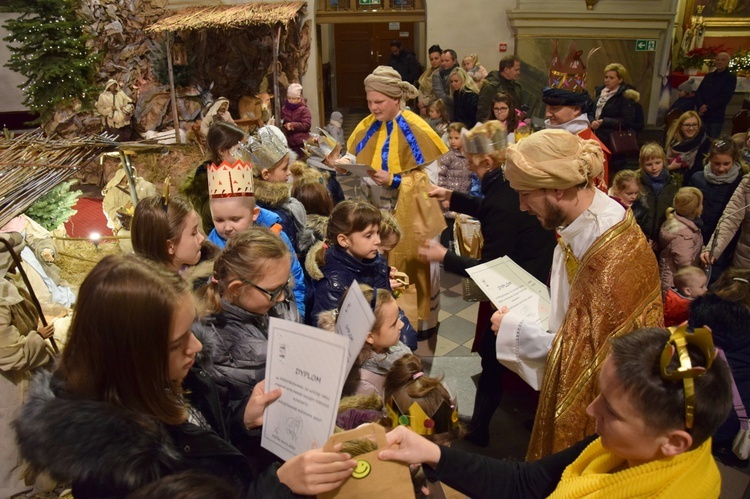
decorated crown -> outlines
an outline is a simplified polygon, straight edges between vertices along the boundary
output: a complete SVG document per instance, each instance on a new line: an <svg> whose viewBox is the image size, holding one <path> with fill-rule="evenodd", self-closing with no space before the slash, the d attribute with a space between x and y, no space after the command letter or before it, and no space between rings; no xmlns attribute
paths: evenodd
<svg viewBox="0 0 750 499"><path fill-rule="evenodd" d="M428 415L417 402L413 402L406 411L401 410L394 398L390 397L385 406L388 418L390 419L394 427L401 425L407 426L415 432L421 435L428 436L447 432L456 428L459 422L457 405L445 399L433 414Z"/></svg>
<svg viewBox="0 0 750 499"><path fill-rule="evenodd" d="M492 136L488 136L484 133L472 133L473 137L469 137L469 129L461 129L461 138L464 149L467 153L478 154L489 154L496 151L507 148L507 133L504 127L497 129Z"/></svg>
<svg viewBox="0 0 750 499"><path fill-rule="evenodd" d="M591 55L599 49L599 46L593 49L587 54L586 64L581 58L583 51L577 50L575 43L571 43L568 54L564 62L561 62L558 53L559 40L553 40L553 52L548 79L548 87L565 90L572 92L579 93L586 91L587 73L586 68Z"/></svg>
<svg viewBox="0 0 750 499"><path fill-rule="evenodd" d="M271 169L288 154L290 150L283 134L280 129L270 124L259 129L256 136L249 136L244 143L240 143L240 150L247 151L253 163L258 170Z"/></svg>
<svg viewBox="0 0 750 499"><path fill-rule="evenodd" d="M312 140L305 142L304 151L310 157L314 157L324 159L327 157L340 146L337 140L329 134L323 128L318 128L320 135Z"/></svg>
<svg viewBox="0 0 750 499"><path fill-rule="evenodd" d="M220 165L210 164L207 168L208 186L210 198L215 198L238 197L253 196L253 183L252 166L238 159L233 165L224 160Z"/></svg>

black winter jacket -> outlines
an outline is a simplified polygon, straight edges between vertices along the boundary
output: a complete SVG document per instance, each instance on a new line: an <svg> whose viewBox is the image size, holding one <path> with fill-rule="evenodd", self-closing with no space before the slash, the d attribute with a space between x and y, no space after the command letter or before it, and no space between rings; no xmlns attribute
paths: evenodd
<svg viewBox="0 0 750 499"><path fill-rule="evenodd" d="M625 84L621 84L617 92L606 103L602 109L600 117L603 121L600 127L594 131L596 135L605 145L609 144L610 136L613 131L622 130L633 130L637 132L641 131L644 127L643 118L643 113L639 103L640 94L632 87ZM593 102L592 110L588 113L590 121L594 121L596 104L604 87L596 87L596 96Z"/></svg>
<svg viewBox="0 0 750 499"><path fill-rule="evenodd" d="M500 169L496 169L485 174L480 185L484 198L479 198L455 191L451 194L450 210L471 216L479 220L484 241L481 262L487 262L506 255L543 283L548 282L556 240L553 231L545 230L535 216L520 211L518 193L511 188ZM478 264L480 260L460 256L453 252L447 252L444 261L445 270L468 277L465 269Z"/></svg>

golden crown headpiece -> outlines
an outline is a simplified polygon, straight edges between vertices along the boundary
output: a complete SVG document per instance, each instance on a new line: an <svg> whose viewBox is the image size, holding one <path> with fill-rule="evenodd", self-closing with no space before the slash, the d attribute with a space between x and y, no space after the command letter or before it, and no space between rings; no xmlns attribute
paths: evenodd
<svg viewBox="0 0 750 499"><path fill-rule="evenodd" d="M247 152L256 168L261 170L266 169L271 169L290 152L286 139L280 129L272 125L267 125L257 130L257 136L248 136L245 142L241 142L239 149Z"/></svg>
<svg viewBox="0 0 750 499"><path fill-rule="evenodd" d="M489 154L496 151L505 149L507 146L507 133L504 127L497 129L490 137L484 133L471 133L471 138L469 134L471 131L465 128L461 130L461 138L464 150L468 153L475 154Z"/></svg>
<svg viewBox="0 0 750 499"><path fill-rule="evenodd" d="M385 405L386 412L394 427L401 425L407 426L412 430L420 435L427 436L448 432L458 427L459 421L458 411L456 403L448 400L443 401L433 414L428 415L420 405L415 401L405 411L400 408L392 395Z"/></svg>
<svg viewBox="0 0 750 499"><path fill-rule="evenodd" d="M225 160L220 165L211 164L207 167L207 171L209 194L211 198L244 197L253 197L253 177L252 166L246 162L238 160L231 164Z"/></svg>

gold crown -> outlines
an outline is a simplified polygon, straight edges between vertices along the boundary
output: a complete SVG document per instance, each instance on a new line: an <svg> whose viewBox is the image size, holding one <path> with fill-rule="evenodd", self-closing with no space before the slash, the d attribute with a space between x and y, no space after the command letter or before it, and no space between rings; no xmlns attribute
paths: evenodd
<svg viewBox="0 0 750 499"><path fill-rule="evenodd" d="M415 432L421 435L428 436L447 432L456 428L459 422L457 405L445 399L432 415L427 415L420 405L416 402L413 402L406 412L402 411L393 397L390 397L386 404L386 412L394 427L401 425L407 426Z"/></svg>
<svg viewBox="0 0 750 499"><path fill-rule="evenodd" d="M464 150L468 153L475 154L489 154L496 151L505 149L507 146L507 133L505 127L497 129L491 137L483 133L471 133L472 137L469 137L470 130L466 129L461 129L461 138Z"/></svg>
<svg viewBox="0 0 750 499"><path fill-rule="evenodd" d="M253 183L252 166L238 159L233 165L224 160L220 165L210 164L207 168L208 186L210 198L242 197L247 196L253 196Z"/></svg>
<svg viewBox="0 0 750 499"><path fill-rule="evenodd" d="M260 170L267 169L271 169L288 154L290 150L283 134L280 129L270 124L259 129L256 136L248 136L245 143L240 143L240 151L249 154L253 164Z"/></svg>

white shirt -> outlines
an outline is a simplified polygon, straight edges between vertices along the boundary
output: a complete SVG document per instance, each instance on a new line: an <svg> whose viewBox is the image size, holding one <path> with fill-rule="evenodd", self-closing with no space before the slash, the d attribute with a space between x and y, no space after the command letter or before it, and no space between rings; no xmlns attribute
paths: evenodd
<svg viewBox="0 0 750 499"><path fill-rule="evenodd" d="M551 307L548 324L549 330L544 330L538 322L529 320L514 312L509 312L502 320L496 339L496 351L498 360L505 366L517 373L534 389L539 390L542 383L547 355L550 351L555 334L560 328L567 313L570 299L570 287L567 276L562 248L558 245L554 251L550 283ZM581 259L596 240L609 229L623 220L625 209L617 202L597 189L591 206L566 227L558 230L560 237L571 249L577 258Z"/></svg>

